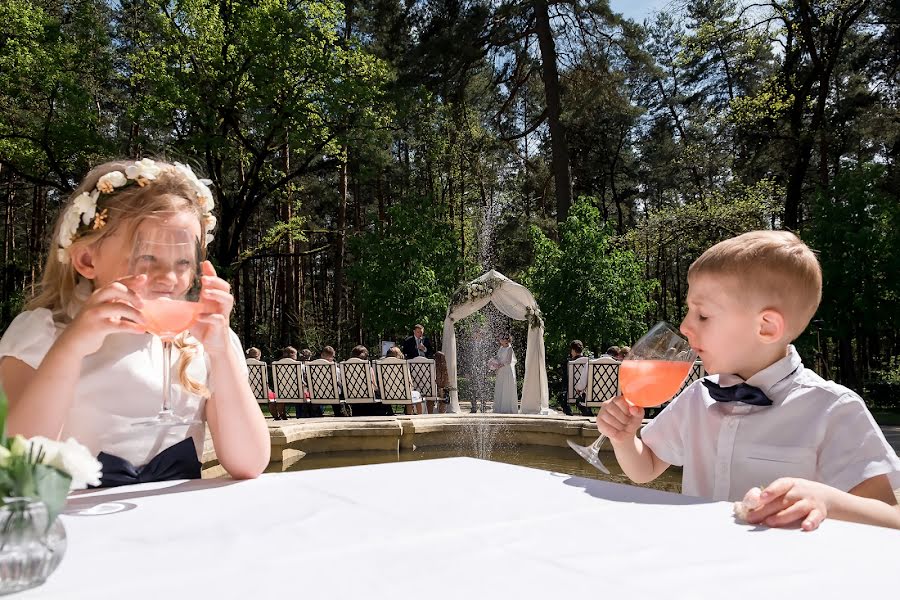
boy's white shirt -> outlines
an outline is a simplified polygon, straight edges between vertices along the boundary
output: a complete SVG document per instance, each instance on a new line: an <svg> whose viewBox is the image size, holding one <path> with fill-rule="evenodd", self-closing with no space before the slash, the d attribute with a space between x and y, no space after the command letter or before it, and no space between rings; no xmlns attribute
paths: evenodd
<svg viewBox="0 0 900 600"><path fill-rule="evenodd" d="M101 451L121 457L138 466L144 465L158 453L188 437L193 438L199 459L202 455L205 435L205 423L167 427L134 425L156 416L162 404L162 346L159 339L149 334L140 335L120 333L108 335L99 351L84 358L73 404L66 419L61 438L74 437L95 455ZM15 357L36 369L65 327L54 322L50 311L44 308L24 312L16 317L0 340L0 358L7 356ZM172 411L183 417L205 420L205 400L179 386L176 368L179 352L172 352ZM201 345L200 350L188 367L188 375L213 391L208 375L210 365ZM240 341L232 330L230 334L233 349L246 376L246 365Z"/></svg>
<svg viewBox="0 0 900 600"><path fill-rule="evenodd" d="M873 476L887 474L894 489L900 488L900 461L859 396L847 388L822 378L804 367L794 347L790 345L787 356L749 378L746 383L762 390L773 402L773 406L763 407L734 402L716 402L699 380L693 383L641 431L641 439L662 460L670 464L683 466L683 494L719 500L740 500L751 487L767 485L779 477L798 477L821 482L846 492ZM740 384L743 380L734 374L707 377L725 387Z"/></svg>

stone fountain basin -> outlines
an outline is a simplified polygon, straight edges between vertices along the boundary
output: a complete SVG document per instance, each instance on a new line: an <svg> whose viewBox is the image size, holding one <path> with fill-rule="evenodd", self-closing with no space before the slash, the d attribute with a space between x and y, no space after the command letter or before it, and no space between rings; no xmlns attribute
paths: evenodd
<svg viewBox="0 0 900 600"><path fill-rule="evenodd" d="M411 450L417 448L466 444L478 428L499 427L494 443L566 448L569 439L581 444L590 444L598 435L594 419L588 417L557 415L509 415L485 413L469 414L461 414L378 417L316 418L281 421L268 421L271 444L271 459L267 471L283 471L308 454L336 452L389 451ZM217 477L226 474L217 460L208 434L203 457L203 477ZM608 443L604 448L609 451Z"/></svg>

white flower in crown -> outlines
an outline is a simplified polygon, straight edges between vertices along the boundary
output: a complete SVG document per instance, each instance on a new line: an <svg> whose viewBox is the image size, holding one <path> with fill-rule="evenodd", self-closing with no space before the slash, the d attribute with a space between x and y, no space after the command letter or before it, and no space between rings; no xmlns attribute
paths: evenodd
<svg viewBox="0 0 900 600"><path fill-rule="evenodd" d="M128 182L126 175L120 171L113 171L101 177L98 181L96 188L99 192L106 194L112 193L117 188L125 186Z"/></svg>
<svg viewBox="0 0 900 600"><path fill-rule="evenodd" d="M208 179L201 179L196 176L190 166L175 161L174 165L193 185L197 194L197 201L205 213L211 213L214 207L214 202L212 194L208 186L212 184L212 181Z"/></svg>
<svg viewBox="0 0 900 600"><path fill-rule="evenodd" d="M142 187L151 181L156 179L161 170L152 159L145 158L132 164L125 169L125 175L127 179L136 180Z"/></svg>
<svg viewBox="0 0 900 600"><path fill-rule="evenodd" d="M100 229L106 225L107 211L97 214L97 202L100 195L113 193L119 188L127 186L132 180L142 187L155 180L162 170L152 159L142 159L126 167L124 171L112 171L100 177L93 191L81 193L72 203L63 216L58 235L57 259L64 264L70 260L68 249L76 238L81 224L88 225L93 221L93 230ZM207 245L213 240L212 232L217 222L211 212L214 207L213 195L208 186L212 183L209 179L198 179L189 166L177 162L173 165L185 176L195 190L197 196L192 199L198 203L203 213L203 222L205 226L205 241Z"/></svg>
<svg viewBox="0 0 900 600"><path fill-rule="evenodd" d="M73 206L81 216L81 220L84 225L90 224L96 213L97 202L100 192L95 190L89 194L87 193L83 193L73 201Z"/></svg>

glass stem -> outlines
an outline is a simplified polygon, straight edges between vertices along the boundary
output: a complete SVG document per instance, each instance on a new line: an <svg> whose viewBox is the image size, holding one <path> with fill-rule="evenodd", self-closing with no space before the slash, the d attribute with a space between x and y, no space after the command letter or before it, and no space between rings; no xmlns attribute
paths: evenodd
<svg viewBox="0 0 900 600"><path fill-rule="evenodd" d="M163 353L163 395L162 412L171 412L171 386L170 373L172 346L172 339L162 339Z"/></svg>

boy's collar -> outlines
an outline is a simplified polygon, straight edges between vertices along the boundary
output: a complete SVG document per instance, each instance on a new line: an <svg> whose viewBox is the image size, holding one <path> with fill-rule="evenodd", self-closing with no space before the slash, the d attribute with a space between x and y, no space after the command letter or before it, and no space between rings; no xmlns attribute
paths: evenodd
<svg viewBox="0 0 900 600"><path fill-rule="evenodd" d="M789 344L786 356L751 376L745 381L735 374L720 374L718 382L720 386L729 387L743 382L760 389L768 396L774 386L802 367L802 361L794 346Z"/></svg>

